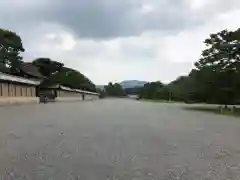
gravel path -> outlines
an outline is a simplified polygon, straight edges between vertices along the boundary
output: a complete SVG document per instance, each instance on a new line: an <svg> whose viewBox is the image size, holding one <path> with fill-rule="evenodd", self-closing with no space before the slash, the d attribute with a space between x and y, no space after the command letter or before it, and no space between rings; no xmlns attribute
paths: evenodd
<svg viewBox="0 0 240 180"><path fill-rule="evenodd" d="M65 103L27 106L5 107L0 107L0 169L1 179L7 180L24 179L43 180L41 179L62 180L72 179L91 180L189 180L213 180L240 179L240 119L208 113L182 110L182 104L165 104L127 100L110 99L104 100L75 103Z"/></svg>

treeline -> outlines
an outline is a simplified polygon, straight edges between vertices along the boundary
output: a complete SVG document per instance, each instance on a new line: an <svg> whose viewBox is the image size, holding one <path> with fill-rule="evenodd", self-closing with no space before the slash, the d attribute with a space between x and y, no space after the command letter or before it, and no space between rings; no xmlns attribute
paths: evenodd
<svg viewBox="0 0 240 180"><path fill-rule="evenodd" d="M126 95L126 93L120 84L116 83L113 84L111 81L108 85L104 86L103 90L100 91L100 95L102 98L107 96L110 97L125 97Z"/></svg>
<svg viewBox="0 0 240 180"><path fill-rule="evenodd" d="M20 36L13 32L8 30L0 29L0 72L6 73L23 77L27 76L26 75L25 70L31 73L31 75L39 77L40 72L44 80L42 86L55 84L57 83L73 88L79 88L91 91L96 91L95 85L85 76L78 71L64 66L64 64L57 61L54 61L49 58L38 58L29 63L24 62L21 53L25 51Z"/></svg>
<svg viewBox="0 0 240 180"><path fill-rule="evenodd" d="M222 104L240 104L240 29L234 31L223 30L223 31L210 35L204 42L207 48L202 52L201 59L195 63L195 68L190 72L188 76L182 76L178 78L172 82L168 84L164 84L160 82L154 82L146 84L140 90L139 97L147 99L160 99L176 101L193 102L200 102Z"/></svg>

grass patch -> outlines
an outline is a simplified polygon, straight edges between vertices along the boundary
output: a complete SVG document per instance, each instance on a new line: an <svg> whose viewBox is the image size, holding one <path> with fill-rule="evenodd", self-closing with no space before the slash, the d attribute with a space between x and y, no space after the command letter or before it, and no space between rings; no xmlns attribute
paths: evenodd
<svg viewBox="0 0 240 180"><path fill-rule="evenodd" d="M185 110L195 111L199 111L211 113L223 115L236 116L240 116L240 108L234 108L234 109L233 111L232 107L227 109L223 108L222 111L220 107L202 107L198 106L200 107L184 107Z"/></svg>

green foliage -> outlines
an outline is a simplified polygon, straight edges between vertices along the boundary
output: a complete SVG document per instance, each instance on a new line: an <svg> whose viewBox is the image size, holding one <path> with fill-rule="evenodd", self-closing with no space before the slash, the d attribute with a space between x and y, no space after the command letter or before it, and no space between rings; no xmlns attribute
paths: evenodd
<svg viewBox="0 0 240 180"><path fill-rule="evenodd" d="M69 87L77 89L83 89L96 92L96 88L94 84L86 77L78 71L70 68L64 67L64 64L56 61L54 61L48 58L38 58L32 62L33 64L34 65L38 67L40 72L46 77L46 79L42 84L42 86L46 86L56 84L60 84Z"/></svg>
<svg viewBox="0 0 240 180"><path fill-rule="evenodd" d="M99 95L100 100L101 99L106 97L107 96L105 90L103 89L98 89L97 87L96 91Z"/></svg>
<svg viewBox="0 0 240 180"><path fill-rule="evenodd" d="M211 34L209 38L205 40L206 48L202 53L202 57L199 61L195 63L197 69L193 69L188 76L182 76L167 85L157 87L151 83L145 85L140 94L140 97L148 99L163 99L168 100L190 102L188 103L197 102L213 103L222 104L239 104L240 102L240 33L240 29L234 31L230 31L224 30L220 32L215 34Z"/></svg>
<svg viewBox="0 0 240 180"><path fill-rule="evenodd" d="M94 84L86 77L82 74L76 70L70 68L64 67L62 67L62 68L48 77L47 80L44 81L43 86L55 84L60 84L69 87L77 89L84 89L90 91L96 91L96 88Z"/></svg>
<svg viewBox="0 0 240 180"><path fill-rule="evenodd" d="M110 82L107 86L104 87L105 92L106 96L118 97L122 97L127 95L126 94L124 90L120 84L116 83L114 84Z"/></svg>
<svg viewBox="0 0 240 180"><path fill-rule="evenodd" d="M240 29L239 29L235 31L230 31L224 30L215 34L211 34L209 38L205 40L205 43L207 47L202 53L202 58L195 64L198 69L201 69L205 67L209 67L213 69L213 71L220 72L229 72L227 71L239 72L240 68Z"/></svg>
<svg viewBox="0 0 240 180"><path fill-rule="evenodd" d="M19 70L20 65L22 58L20 55L21 52L24 52L24 48L23 47L21 38L15 33L8 30L0 29L0 62L1 66L0 67L0 71L8 72L13 73L17 73Z"/></svg>
<svg viewBox="0 0 240 180"><path fill-rule="evenodd" d="M140 98L151 99L160 99L161 97L161 90L164 85L161 82L157 81L158 82L153 82L145 84L143 88L141 89L140 94Z"/></svg>
<svg viewBox="0 0 240 180"><path fill-rule="evenodd" d="M125 93L128 95L136 95L140 94L142 87L136 87L132 88L127 88L125 89Z"/></svg>
<svg viewBox="0 0 240 180"><path fill-rule="evenodd" d="M166 85L158 81L145 84L143 88L133 88L124 90L120 84L109 83L100 93L102 97L109 96L121 97L127 94L138 94L140 98L151 99L158 99L189 102L199 102L225 104L240 104L240 29L234 31L223 30L223 31L209 35L211 36L204 41L206 48L202 53L201 59L195 63L196 69L193 69L188 76L182 76L170 83ZM38 58L32 62L46 78L42 85L50 85L58 83L72 88L89 90L90 91L96 91L95 85L85 76L76 70L70 68L64 67L64 64L47 58ZM21 38L15 33L4 29L0 29L0 72L4 72L19 75L21 75L20 69L20 65L22 61L21 52L24 52Z"/></svg>
<svg viewBox="0 0 240 180"><path fill-rule="evenodd" d="M204 81L205 89L205 93L207 94L209 100L213 100L215 102L222 104L231 104L236 103L236 99L239 99L237 91L240 83L239 81L240 67L240 29L234 31L230 31L224 30L215 34L211 34L209 38L205 40L206 48L202 53L202 58L195 64L197 68L202 75L206 73ZM203 83L203 81L199 82ZM208 92L206 93L206 89Z"/></svg>
<svg viewBox="0 0 240 180"><path fill-rule="evenodd" d="M32 64L38 67L41 74L45 76L46 77L48 77L57 72L64 66L64 64L56 61L54 61L48 58L38 58L32 62Z"/></svg>
<svg viewBox="0 0 240 180"><path fill-rule="evenodd" d="M95 85L86 77L82 74L76 70L71 69L63 66L65 64L55 61L48 58L38 58L31 63L37 67L39 71L46 79L43 81L42 86L55 84L58 83L72 88L89 90L90 91L96 91ZM21 62L22 58L19 54L24 51L21 38L15 33L4 29L0 29L0 72L9 73L22 76L20 69Z"/></svg>

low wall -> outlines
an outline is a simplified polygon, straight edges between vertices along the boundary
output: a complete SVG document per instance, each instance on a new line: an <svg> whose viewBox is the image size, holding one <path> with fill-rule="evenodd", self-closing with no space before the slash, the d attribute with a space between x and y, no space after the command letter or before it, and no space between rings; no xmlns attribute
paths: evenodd
<svg viewBox="0 0 240 180"><path fill-rule="evenodd" d="M87 97L86 95L83 101L82 97L59 97L55 98L55 102L70 102L85 101L95 100L99 99L98 96L94 96L88 95Z"/></svg>
<svg viewBox="0 0 240 180"><path fill-rule="evenodd" d="M99 99L99 97L94 95L85 95L85 100L95 100Z"/></svg>
<svg viewBox="0 0 240 180"><path fill-rule="evenodd" d="M37 97L0 97L0 106L9 105L27 104L38 104L39 102L39 98Z"/></svg>
<svg viewBox="0 0 240 180"><path fill-rule="evenodd" d="M55 97L55 102L72 102L83 101L82 98L76 97L57 97L56 99Z"/></svg>

